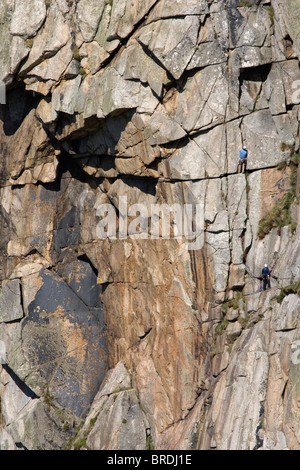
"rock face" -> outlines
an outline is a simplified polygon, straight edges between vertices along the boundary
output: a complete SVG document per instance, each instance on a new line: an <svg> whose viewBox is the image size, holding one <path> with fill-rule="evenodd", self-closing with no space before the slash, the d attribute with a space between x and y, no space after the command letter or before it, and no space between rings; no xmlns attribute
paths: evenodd
<svg viewBox="0 0 300 470"><path fill-rule="evenodd" d="M99 1L90 0L2 0L0 7L1 68L0 79L5 86L5 101L0 108L0 239L0 449L16 449L207 450L300 449L299 407L300 337L300 241L297 170L299 183L300 42L298 0L193 0ZM273 267L270 290L260 291L261 268L265 263ZM237 173L240 146L248 147L247 173ZM261 219L270 217L277 217L262 234Z"/></svg>

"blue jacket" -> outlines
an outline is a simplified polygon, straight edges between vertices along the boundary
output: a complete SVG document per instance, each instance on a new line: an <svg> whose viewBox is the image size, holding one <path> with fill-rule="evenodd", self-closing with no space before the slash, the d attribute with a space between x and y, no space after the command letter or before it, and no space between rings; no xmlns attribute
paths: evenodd
<svg viewBox="0 0 300 470"><path fill-rule="evenodd" d="M244 159L245 158L247 157L247 151L243 149L241 150L240 151L240 158Z"/></svg>
<svg viewBox="0 0 300 470"><path fill-rule="evenodd" d="M262 269L262 273L263 277L267 277L266 275L270 276L270 271L269 269L265 267L265 268Z"/></svg>

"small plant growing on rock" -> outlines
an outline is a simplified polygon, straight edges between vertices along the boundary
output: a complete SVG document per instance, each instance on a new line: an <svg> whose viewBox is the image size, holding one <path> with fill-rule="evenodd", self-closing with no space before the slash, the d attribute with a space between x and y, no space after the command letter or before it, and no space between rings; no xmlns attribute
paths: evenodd
<svg viewBox="0 0 300 470"><path fill-rule="evenodd" d="M242 0L240 0L238 6L239 7L248 7L248 8L252 7L252 3L248 1Z"/></svg>
<svg viewBox="0 0 300 470"><path fill-rule="evenodd" d="M43 399L49 410L51 406L52 405L54 398L54 396L50 394L48 387L46 387L43 395Z"/></svg>
<svg viewBox="0 0 300 470"><path fill-rule="evenodd" d="M81 76L83 80L87 75L87 72L86 71L82 66L79 70L79 73Z"/></svg>
<svg viewBox="0 0 300 470"><path fill-rule="evenodd" d="M238 320L241 325L243 329L245 329L249 321L249 318L247 317L239 317L239 319Z"/></svg>
<svg viewBox="0 0 300 470"><path fill-rule="evenodd" d="M267 8L269 15L270 20L272 25L274 25L274 20L275 14L273 6L268 6Z"/></svg>
<svg viewBox="0 0 300 470"><path fill-rule="evenodd" d="M81 60L81 59L78 47L75 45L72 46L73 58L76 60L80 62Z"/></svg>
<svg viewBox="0 0 300 470"><path fill-rule="evenodd" d="M291 151L289 152L293 153L295 149L295 146L287 143L285 142L281 142L280 147L283 152L286 151Z"/></svg>
<svg viewBox="0 0 300 470"><path fill-rule="evenodd" d="M30 48L30 50L33 46L33 42L34 42L33 38L30 38L26 39L25 43L26 47Z"/></svg>
<svg viewBox="0 0 300 470"><path fill-rule="evenodd" d="M300 296L300 281L282 288L279 295L276 298L277 302L281 304L285 296L289 295L290 294L298 294L296 295Z"/></svg>
<svg viewBox="0 0 300 470"><path fill-rule="evenodd" d="M80 450L82 448L88 449L88 447L86 443L86 440L83 438L81 438L76 441L75 440L74 446L74 450Z"/></svg>
<svg viewBox="0 0 300 470"><path fill-rule="evenodd" d="M229 321L225 319L221 322L217 324L219 325L217 325L215 330L215 334L220 335L225 331L229 323Z"/></svg>
<svg viewBox="0 0 300 470"><path fill-rule="evenodd" d="M147 434L146 445L146 449L149 450L154 450L155 448L152 442L152 438L153 439L150 433L148 436Z"/></svg>
<svg viewBox="0 0 300 470"><path fill-rule="evenodd" d="M290 213L290 208L296 197L296 190L297 174L298 166L300 162L300 154L295 154L290 157L290 164L291 174L290 178L291 190L284 194L284 195L277 205L270 210L268 214L259 221L258 230L258 237L262 239L275 227L277 227L279 232L282 227L290 225L291 227L291 231L295 231L296 225L292 220ZM282 162L276 167L279 169L283 169L287 164L286 162Z"/></svg>

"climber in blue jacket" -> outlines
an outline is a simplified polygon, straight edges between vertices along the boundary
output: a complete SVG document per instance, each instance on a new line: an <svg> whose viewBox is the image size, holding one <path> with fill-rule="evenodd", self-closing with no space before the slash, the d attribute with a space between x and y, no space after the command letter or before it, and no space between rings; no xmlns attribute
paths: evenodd
<svg viewBox="0 0 300 470"><path fill-rule="evenodd" d="M263 288L263 290L266 290L267 287L270 288L270 275L271 273L266 263L264 267L262 270Z"/></svg>
<svg viewBox="0 0 300 470"><path fill-rule="evenodd" d="M242 146L244 147L240 150L240 155L238 167L238 172L239 174L241 170L244 174L245 169L246 171L247 163L247 158L248 152L246 146Z"/></svg>

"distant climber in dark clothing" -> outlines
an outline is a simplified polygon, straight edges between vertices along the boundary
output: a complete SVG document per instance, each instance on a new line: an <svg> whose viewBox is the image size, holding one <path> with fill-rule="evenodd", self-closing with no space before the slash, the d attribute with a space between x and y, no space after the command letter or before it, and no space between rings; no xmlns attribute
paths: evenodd
<svg viewBox="0 0 300 470"><path fill-rule="evenodd" d="M270 274L271 274L269 269L266 263L264 267L262 270L263 288L263 290L266 290L267 287L269 289L271 287L270 284Z"/></svg>

